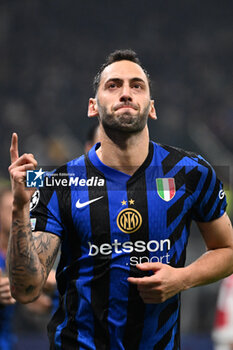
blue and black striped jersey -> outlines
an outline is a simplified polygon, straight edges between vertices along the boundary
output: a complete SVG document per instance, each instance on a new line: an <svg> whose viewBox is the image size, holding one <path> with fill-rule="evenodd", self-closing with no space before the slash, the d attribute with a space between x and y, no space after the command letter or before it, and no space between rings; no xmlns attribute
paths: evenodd
<svg viewBox="0 0 233 350"><path fill-rule="evenodd" d="M96 155L97 144L89 152L87 156L83 156L68 163L54 172L47 180L47 184L40 190L40 199L38 204L31 212L36 231L46 231L61 237L61 256L56 275L60 299L60 306L50 322L48 327L51 349L130 350L179 350L179 323L180 299L178 294L161 304L144 304L135 286L126 281L129 276L144 276L136 267L137 263L152 262L161 262L176 267L184 266L191 220L207 222L219 218L225 211L226 201L221 184L212 168L201 156L172 147L149 142L149 155L140 168L131 176L103 164Z"/></svg>

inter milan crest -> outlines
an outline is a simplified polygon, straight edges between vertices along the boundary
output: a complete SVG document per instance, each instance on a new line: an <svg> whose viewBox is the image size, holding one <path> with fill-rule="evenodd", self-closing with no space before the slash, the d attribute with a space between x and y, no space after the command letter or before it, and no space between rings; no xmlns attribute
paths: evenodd
<svg viewBox="0 0 233 350"><path fill-rule="evenodd" d="M117 220L117 224L119 228L122 232L127 233L129 234L137 231L140 227L142 223L142 217L140 213L136 210L132 208L125 208L127 209L123 209L118 215Z"/></svg>
<svg viewBox="0 0 233 350"><path fill-rule="evenodd" d="M164 200L166 201L170 201L175 195L176 191L174 178L158 178L156 179L157 191L158 195Z"/></svg>

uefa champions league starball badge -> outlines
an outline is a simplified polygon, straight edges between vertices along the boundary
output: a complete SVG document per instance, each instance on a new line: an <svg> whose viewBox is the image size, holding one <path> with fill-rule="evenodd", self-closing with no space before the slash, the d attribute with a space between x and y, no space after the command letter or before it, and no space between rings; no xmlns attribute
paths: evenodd
<svg viewBox="0 0 233 350"><path fill-rule="evenodd" d="M30 204L30 211L34 210L38 204L39 202L40 197L40 193L38 189L34 192L34 193L31 199Z"/></svg>

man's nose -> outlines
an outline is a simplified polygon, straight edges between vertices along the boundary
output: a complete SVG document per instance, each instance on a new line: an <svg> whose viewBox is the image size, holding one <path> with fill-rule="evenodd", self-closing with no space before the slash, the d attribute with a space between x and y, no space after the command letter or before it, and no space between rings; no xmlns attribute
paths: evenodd
<svg viewBox="0 0 233 350"><path fill-rule="evenodd" d="M120 97L120 101L123 102L132 101L132 98L130 88L130 87L126 85L122 87L121 95Z"/></svg>

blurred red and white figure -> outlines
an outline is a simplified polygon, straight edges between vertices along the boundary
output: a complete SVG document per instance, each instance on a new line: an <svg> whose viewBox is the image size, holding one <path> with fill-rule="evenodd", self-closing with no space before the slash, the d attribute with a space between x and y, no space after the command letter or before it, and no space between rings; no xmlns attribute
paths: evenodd
<svg viewBox="0 0 233 350"><path fill-rule="evenodd" d="M214 343L214 350L233 350L233 275L231 275L224 279L221 284L217 302L215 321L212 336Z"/></svg>

